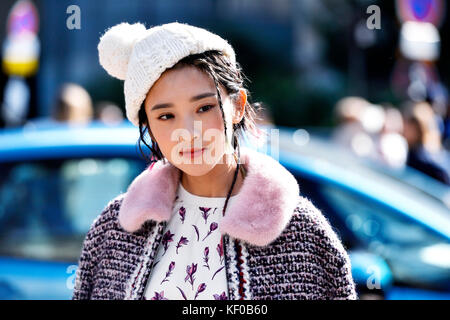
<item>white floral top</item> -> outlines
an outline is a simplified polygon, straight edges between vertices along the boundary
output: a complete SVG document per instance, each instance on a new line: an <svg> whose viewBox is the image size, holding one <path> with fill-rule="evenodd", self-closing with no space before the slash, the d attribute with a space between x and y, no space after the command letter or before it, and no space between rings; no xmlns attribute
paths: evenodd
<svg viewBox="0 0 450 320"><path fill-rule="evenodd" d="M156 257L154 261L154 266L145 290L144 299L151 300L228 300L228 295L222 238L218 226L222 217L222 212L226 197L203 197L192 194L185 190L181 183L179 183L174 208L173 216L167 225ZM236 200L237 194L229 198L227 209Z"/></svg>

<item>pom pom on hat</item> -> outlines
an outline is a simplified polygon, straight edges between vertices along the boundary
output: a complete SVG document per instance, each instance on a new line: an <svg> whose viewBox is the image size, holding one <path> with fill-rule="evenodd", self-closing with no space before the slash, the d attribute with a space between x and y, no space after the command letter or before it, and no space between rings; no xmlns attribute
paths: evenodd
<svg viewBox="0 0 450 320"><path fill-rule="evenodd" d="M126 23L121 23L112 27L106 31L100 39L98 46L99 61L103 68L112 76L121 80L125 80L127 72L129 60L135 43L140 37L144 35L146 28L143 24L139 23L132 24Z"/></svg>

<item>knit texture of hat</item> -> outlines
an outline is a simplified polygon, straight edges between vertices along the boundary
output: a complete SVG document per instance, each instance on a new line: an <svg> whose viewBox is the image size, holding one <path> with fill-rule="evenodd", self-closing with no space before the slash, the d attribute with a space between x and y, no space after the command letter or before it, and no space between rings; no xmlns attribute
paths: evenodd
<svg viewBox="0 0 450 320"><path fill-rule="evenodd" d="M202 53L209 50L219 50L235 65L235 53L231 45L221 37L205 29L178 22L173 22L146 29L142 23L131 24L121 23L108 29L101 37L98 46L100 64L110 75L124 81L124 91L127 117L135 126L139 126L138 112L148 92L164 71L173 66L184 57L194 54Z"/></svg>

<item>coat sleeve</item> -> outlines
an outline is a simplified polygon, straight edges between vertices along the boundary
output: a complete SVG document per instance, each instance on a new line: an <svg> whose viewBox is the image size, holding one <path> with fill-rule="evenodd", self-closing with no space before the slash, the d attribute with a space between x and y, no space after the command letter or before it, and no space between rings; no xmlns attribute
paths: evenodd
<svg viewBox="0 0 450 320"><path fill-rule="evenodd" d="M301 197L300 202L296 210L299 216L303 221L309 234L315 238L316 251L322 272L324 287L322 299L326 300L354 300L358 299L351 270L351 263L348 255L341 241L329 222L319 209L314 206L308 199Z"/></svg>
<svg viewBox="0 0 450 320"><path fill-rule="evenodd" d="M72 298L72 300L89 300L91 296L94 277L96 272L96 269L102 257L102 245L104 242L105 232L112 215L112 211L117 203L116 199L112 199L106 206L93 222L84 239L76 272L75 283Z"/></svg>

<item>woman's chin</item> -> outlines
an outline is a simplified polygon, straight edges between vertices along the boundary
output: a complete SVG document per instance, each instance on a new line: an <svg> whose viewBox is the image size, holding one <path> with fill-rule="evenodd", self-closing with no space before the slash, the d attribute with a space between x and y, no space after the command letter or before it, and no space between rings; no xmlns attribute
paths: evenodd
<svg viewBox="0 0 450 320"><path fill-rule="evenodd" d="M206 174L212 170L214 168L215 164L209 164L205 162L198 164L194 163L190 164L185 164L177 165L178 168L186 174L192 176L202 176Z"/></svg>

